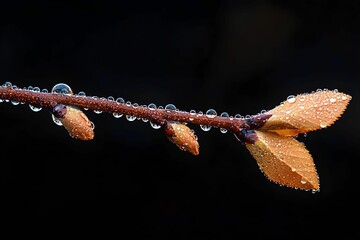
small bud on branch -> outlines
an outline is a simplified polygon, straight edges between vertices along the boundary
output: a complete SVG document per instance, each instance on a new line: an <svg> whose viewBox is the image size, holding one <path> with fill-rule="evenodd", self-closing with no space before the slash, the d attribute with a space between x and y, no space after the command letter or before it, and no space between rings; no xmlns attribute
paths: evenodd
<svg viewBox="0 0 360 240"><path fill-rule="evenodd" d="M164 129L166 136L182 150L188 151L194 155L198 155L199 153L199 144L197 140L197 138L193 131L188 127L186 125L174 122L167 122L164 127Z"/></svg>

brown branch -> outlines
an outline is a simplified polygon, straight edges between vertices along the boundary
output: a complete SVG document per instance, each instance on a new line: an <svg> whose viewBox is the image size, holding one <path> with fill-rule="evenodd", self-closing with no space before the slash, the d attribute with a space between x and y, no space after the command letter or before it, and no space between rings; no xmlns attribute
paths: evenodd
<svg viewBox="0 0 360 240"><path fill-rule="evenodd" d="M54 93L48 93L19 89L14 89L10 86L0 87L0 99L19 102L52 110L56 105L61 104L80 107L81 108L111 113L117 113L147 119L152 122L160 125L164 125L168 121L184 122L189 123L226 129L234 133L238 132L242 129L255 129L260 127L270 118L271 114L261 114L253 116L247 119L242 119L230 117L214 116L206 116L206 114L195 114L185 111L162 109L152 109L142 106L135 106L130 104L120 103L113 100L104 99L96 97L73 95Z"/></svg>

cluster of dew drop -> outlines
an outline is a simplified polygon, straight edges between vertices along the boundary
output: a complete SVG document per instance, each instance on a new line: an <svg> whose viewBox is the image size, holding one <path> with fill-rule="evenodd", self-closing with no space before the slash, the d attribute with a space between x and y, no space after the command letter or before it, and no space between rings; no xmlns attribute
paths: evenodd
<svg viewBox="0 0 360 240"><path fill-rule="evenodd" d="M46 89L39 90L41 89L38 87L34 87L30 86L22 88L17 87L17 86L12 84L12 83L8 81L1 85L3 86L1 87L8 88L19 90L25 90L29 91L38 92L48 93L48 90ZM11 101L7 99L0 99L0 103L3 102L11 102L11 104L15 105L24 104L23 102L13 101ZM37 106L29 105L30 109L35 112L38 112L42 110L42 108Z"/></svg>
<svg viewBox="0 0 360 240"><path fill-rule="evenodd" d="M124 104L130 107L136 108L140 107L147 108L150 110L163 109L167 111L181 111L173 104L170 103L164 106L166 107L161 106L161 105L157 107L155 103L151 103L147 105L140 105L137 103L131 103L131 101L126 101L121 97L117 97L116 100L113 96L105 97L92 96L92 98L106 100L110 101L114 101L119 104ZM59 83L53 87L51 93L68 94L73 94L71 88L67 85L63 83ZM160 129L161 125L148 120L147 118L140 118L133 116L129 115L125 115L126 120L131 122L137 120L141 120L144 122L149 122L151 127L154 129ZM235 117L231 116L226 112L224 112L219 115L222 117L228 118L231 120L235 119L239 119L243 120L245 119L249 119L253 116L248 115L244 116L236 113ZM217 117L217 112L213 109L208 109L204 115L210 119ZM195 110L191 110L190 112L189 122L193 121L194 118L191 116L203 116L204 114L202 111L196 112ZM212 129L212 126L200 125L201 129L206 132ZM111 113L116 118L121 118L125 114L119 113ZM73 96L86 97L85 92L81 91ZM62 123L53 116L54 122L59 125ZM227 129L223 128L219 128L221 133L226 133ZM95 114L100 114L103 112L100 110L93 110ZM266 112L266 110L262 110L261 113ZM84 108L85 111L89 109ZM182 124L187 124L186 122Z"/></svg>
<svg viewBox="0 0 360 240"><path fill-rule="evenodd" d="M32 91L34 92L51 93L68 95L72 95L78 97L88 97L83 90L75 94L70 87L70 86L64 83L59 83L53 86L50 92L46 89L42 89L41 91L39 87L35 87L29 86L30 87L19 88L15 85L13 85L9 82L6 82L1 86L14 89ZM156 106L155 102L147 105L140 105L137 103L133 103L130 101L126 101L121 97L115 98L112 96L106 97L90 96L94 99L99 99L103 100L114 101L119 104L125 104L126 106L130 106L134 108L143 107L147 108L150 110L163 109L167 111L181 111L173 104L168 104L164 106ZM238 120L244 120L249 119L256 115L249 115L243 116L240 114L235 114L234 116L230 116L227 112L222 112L219 116L215 109L208 109L205 113L202 111L190 110L189 113L190 113L189 122L193 121L195 119L191 116L205 116L210 119L212 119L218 116L230 119L231 120L237 119ZM161 125L148 120L147 118L140 118L133 116L129 115L125 115L126 120L131 122L137 120L141 120L144 122L149 122L153 129L160 129ZM206 132L216 127L204 125L200 125L200 129ZM52 114L52 119L55 124L62 127L62 122L53 115ZM29 105L30 109L35 112L39 112L42 108L37 106ZM116 118L121 118L125 114L119 113L111 113ZM224 128L220 128L220 133L226 133L229 131ZM102 111L96 109L92 111L97 114L101 114ZM10 102L14 105L23 104L18 102L12 101ZM0 102L9 102L9 100L4 100L0 99ZM266 110L262 110L259 114L262 114L266 112ZM87 108L83 108L83 110L88 110ZM92 122L93 127L95 127L94 123ZM183 124L187 124L185 121Z"/></svg>

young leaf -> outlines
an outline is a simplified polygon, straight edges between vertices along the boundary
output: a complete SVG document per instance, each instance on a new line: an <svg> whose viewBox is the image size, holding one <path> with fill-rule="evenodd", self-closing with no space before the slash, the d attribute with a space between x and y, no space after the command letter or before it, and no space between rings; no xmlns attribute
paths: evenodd
<svg viewBox="0 0 360 240"><path fill-rule="evenodd" d="M260 169L265 175L270 180L281 185L283 185L294 188L317 191L319 190L319 181L318 176L312 157L303 144L296 140L292 137L282 136L275 133L267 132L263 132L255 130L257 137L255 143L246 143L247 148L255 159Z"/></svg>
<svg viewBox="0 0 360 240"><path fill-rule="evenodd" d="M278 106L268 112L268 113L273 115L269 119L259 130L276 132L281 135L288 136L296 136L299 134L324 128L329 126L332 124L342 115L351 99L351 96L337 91L324 90L306 94L302 94L295 96L291 96L285 101Z"/></svg>

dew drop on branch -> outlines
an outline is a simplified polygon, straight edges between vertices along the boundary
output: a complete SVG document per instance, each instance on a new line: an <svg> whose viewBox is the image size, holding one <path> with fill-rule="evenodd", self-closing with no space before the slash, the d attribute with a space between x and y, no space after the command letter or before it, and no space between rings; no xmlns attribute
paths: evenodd
<svg viewBox="0 0 360 240"><path fill-rule="evenodd" d="M69 85L68 85L64 83L59 83L55 85L54 85L51 91L51 93L63 94L68 95L72 95L73 93L73 92Z"/></svg>
<svg viewBox="0 0 360 240"><path fill-rule="evenodd" d="M213 109L210 109L206 111L206 116L209 118L215 118L217 116L217 112Z"/></svg>
<svg viewBox="0 0 360 240"><path fill-rule="evenodd" d="M220 115L220 117L223 117L228 118L229 116L230 115L226 112L222 112ZM220 132L223 133L227 133L228 130L224 128L220 128Z"/></svg>
<svg viewBox="0 0 360 240"><path fill-rule="evenodd" d="M160 129L161 127L161 125L154 123L150 121L150 124L153 129Z"/></svg>
<svg viewBox="0 0 360 240"><path fill-rule="evenodd" d="M29 105L30 109L35 112L40 112L38 111L42 110L42 107L37 106ZM33 90L32 91L36 92L40 92L40 88L39 87L35 87L31 89Z"/></svg>
<svg viewBox="0 0 360 240"><path fill-rule="evenodd" d="M209 131L212 127L213 126L200 125L200 128L204 131Z"/></svg>
<svg viewBox="0 0 360 240"><path fill-rule="evenodd" d="M173 104L168 104L165 106L165 110L170 111L176 111L176 106Z"/></svg>
<svg viewBox="0 0 360 240"><path fill-rule="evenodd" d="M156 108L156 105L154 103L150 103L148 106L148 109L153 110L157 109Z"/></svg>

